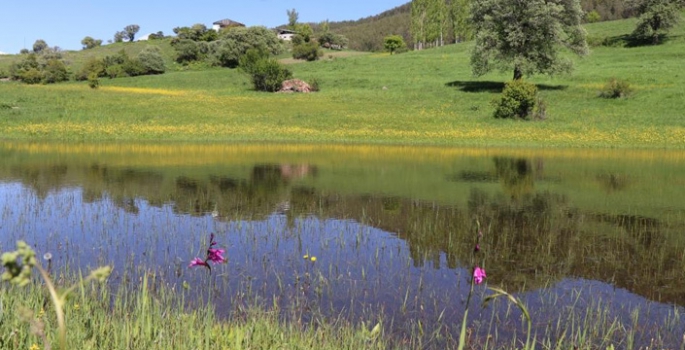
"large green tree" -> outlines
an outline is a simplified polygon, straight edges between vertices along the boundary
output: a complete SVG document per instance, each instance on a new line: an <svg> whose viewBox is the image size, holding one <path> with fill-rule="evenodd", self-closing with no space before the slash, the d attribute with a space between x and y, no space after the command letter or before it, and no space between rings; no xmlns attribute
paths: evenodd
<svg viewBox="0 0 685 350"><path fill-rule="evenodd" d="M454 35L455 42L461 42L473 39L473 26L470 18L471 4L471 0L451 0L449 11L452 28Z"/></svg>
<svg viewBox="0 0 685 350"><path fill-rule="evenodd" d="M660 36L666 33L677 24L680 19L680 10L683 5L683 0L636 0L631 3L639 15L639 19L633 34L637 39L646 40L651 40L652 44L658 44Z"/></svg>
<svg viewBox="0 0 685 350"><path fill-rule="evenodd" d="M428 6L428 0L413 0L411 4L411 21L410 30L414 45L414 49L421 50L427 40L427 34L428 12L427 14Z"/></svg>
<svg viewBox="0 0 685 350"><path fill-rule="evenodd" d="M474 74L478 76L485 74L496 68L503 70L513 70L515 80L521 79L525 75L532 75L537 73L550 74L570 72L574 63L569 59L561 56L560 52L563 47L578 55L585 55L589 52L586 40L586 33L581 24L583 13L579 0L473 0L471 8L472 19L476 34L476 43L470 60Z"/></svg>

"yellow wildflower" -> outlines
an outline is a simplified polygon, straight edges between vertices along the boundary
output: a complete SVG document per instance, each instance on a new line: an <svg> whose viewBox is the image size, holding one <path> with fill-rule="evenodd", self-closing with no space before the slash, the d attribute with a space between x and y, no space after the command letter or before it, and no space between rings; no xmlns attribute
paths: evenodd
<svg viewBox="0 0 685 350"><path fill-rule="evenodd" d="M40 350L39 346L38 345L34 343L29 349L30 350Z"/></svg>
<svg viewBox="0 0 685 350"><path fill-rule="evenodd" d="M313 262L316 262L317 258L314 256L312 256L310 260Z"/></svg>

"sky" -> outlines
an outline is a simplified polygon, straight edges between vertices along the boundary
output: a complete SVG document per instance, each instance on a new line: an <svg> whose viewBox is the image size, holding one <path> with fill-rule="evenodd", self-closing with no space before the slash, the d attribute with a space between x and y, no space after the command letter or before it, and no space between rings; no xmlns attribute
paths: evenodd
<svg viewBox="0 0 685 350"><path fill-rule="evenodd" d="M15 54L24 48L31 50L34 42L39 39L45 40L50 47L57 46L64 50L78 50L82 49L81 40L87 36L103 40L103 45L127 25L136 24L140 26L138 37L161 31L166 35L174 35L172 28L202 23L210 27L214 21L227 18L250 26L259 25L271 28L287 23L288 17L286 11L293 8L297 10L300 22L320 22L327 19L331 21L354 20L378 14L386 10L402 5L411 0L349 0L341 1L319 0L229 0L222 1L192 0L178 1L140 0L136 1L126 0L0 0L0 52Z"/></svg>

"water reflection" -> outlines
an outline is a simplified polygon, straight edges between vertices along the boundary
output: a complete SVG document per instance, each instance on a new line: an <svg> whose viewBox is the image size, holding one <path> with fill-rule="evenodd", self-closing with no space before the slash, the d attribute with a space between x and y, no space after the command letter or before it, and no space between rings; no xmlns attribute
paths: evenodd
<svg viewBox="0 0 685 350"><path fill-rule="evenodd" d="M601 300L615 316L630 321L632 309L641 307L646 340L674 310L670 304L685 305L683 274L685 209L679 199L682 161L659 160L645 176L643 163L616 159L595 161L501 155L408 156L349 157L335 152L285 153L264 152L245 159L219 159L197 167L197 156L170 166L134 151L128 164L115 152L75 154L12 151L12 159L0 166L0 251L12 246L16 239L28 240L42 252L53 251L55 263L81 267L113 262L120 282L149 267L174 286L184 281L199 290L209 277L187 269L188 260L202 252L208 232L216 232L231 262L214 276L223 295L216 303L224 313L231 309L236 297L249 295L300 308L335 313L344 310L352 317L375 315L379 309L395 320L394 332L400 333L421 322L422 326L439 322L459 325L469 287L469 262L476 222L483 224L488 283L521 293L540 321L558 305L583 311ZM494 310L482 310L474 303L470 314L491 317ZM316 264L302 259L303 254L318 256ZM663 193L660 199L643 193ZM513 320L510 331L521 327Z"/></svg>

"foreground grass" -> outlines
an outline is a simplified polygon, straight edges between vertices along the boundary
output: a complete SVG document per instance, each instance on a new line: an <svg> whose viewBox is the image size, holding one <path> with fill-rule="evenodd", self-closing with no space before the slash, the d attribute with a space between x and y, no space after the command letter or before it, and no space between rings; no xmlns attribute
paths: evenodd
<svg viewBox="0 0 685 350"><path fill-rule="evenodd" d="M533 78L548 106L548 120L541 122L521 122L493 119L491 101L497 97L510 72L473 79L468 62L472 43L397 55L374 54L354 57L327 59L314 63L291 65L296 77L306 80L317 79L322 92L306 95L270 94L252 91L248 77L236 70L218 70L175 72L159 76L104 80L100 89L91 91L85 83L71 83L48 86L27 86L14 83L0 83L0 137L8 139L119 140L252 141L383 143L487 146L685 148L685 120L681 117L685 90L680 73L685 44L679 27L671 40L657 47L597 47L589 57L579 60L572 76ZM598 92L611 77L627 79L637 92L629 99L613 100L598 98ZM588 28L592 36L618 37L631 29L631 21L596 23Z"/></svg>
<svg viewBox="0 0 685 350"><path fill-rule="evenodd" d="M386 333L382 323L351 323L342 316L333 318L315 314L308 320L283 317L284 310L263 307L256 302L251 305L237 304L228 319L217 319L211 304L195 304L190 308L183 298L183 294L151 278L143 277L138 284L138 288L122 287L117 294L110 294L109 289L92 286L84 287L65 304L68 348L81 349L377 349L457 348L461 339L466 349L506 349L523 348L527 334L516 331L521 314L503 302L491 302L490 311L469 316L470 325L459 333L460 325L442 324L436 329L425 329L419 324L412 330L399 336ZM535 347L545 349L602 349L614 346L630 349L639 347L635 342L641 327L636 323L640 316L638 311L631 312L632 324L623 323L611 315L608 306L598 300L582 310L574 310L572 306L551 321L543 334L534 334ZM54 311L41 284L32 284L25 288L5 285L0 291L0 348L23 349L37 349L58 348ZM668 335L679 327L681 317L676 311L663 325L660 334ZM670 348L673 336L651 338L649 347ZM497 328L509 328L509 339ZM496 308L507 310L504 314L494 312Z"/></svg>
<svg viewBox="0 0 685 350"><path fill-rule="evenodd" d="M65 307L68 347L76 349L312 349L344 349L383 348L379 329L375 332L369 329L347 325L313 321L308 325L280 322L278 312L267 312L254 308L236 308L234 316L229 320L217 320L211 305L201 305L189 310L184 308L182 296L165 287L157 288L155 282L144 279L136 293L121 289L117 295L111 295L107 290L89 286L81 289L80 295L73 297ZM57 344L54 311L40 285L32 285L26 288L4 287L0 292L0 349L45 349L44 339L55 348Z"/></svg>

